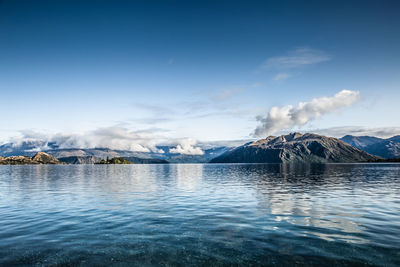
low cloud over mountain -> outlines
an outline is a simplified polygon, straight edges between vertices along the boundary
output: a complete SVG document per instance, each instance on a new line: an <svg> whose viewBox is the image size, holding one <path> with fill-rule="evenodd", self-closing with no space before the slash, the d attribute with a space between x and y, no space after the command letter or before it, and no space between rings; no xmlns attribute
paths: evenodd
<svg viewBox="0 0 400 267"><path fill-rule="evenodd" d="M34 148L38 151L51 149L50 144L56 144L58 148L64 149L67 148L107 148L119 150L125 150L137 152L149 152L162 153L164 152L156 147L159 145L166 145L175 146L173 150L175 154L201 155L204 153L202 149L196 145L196 141L192 139L184 138L168 139L155 133L147 131L132 131L122 127L106 127L79 134L67 134L63 133L51 134L47 134L30 131L22 131L21 136L13 138L10 141L15 147L24 142L34 142L41 145Z"/></svg>

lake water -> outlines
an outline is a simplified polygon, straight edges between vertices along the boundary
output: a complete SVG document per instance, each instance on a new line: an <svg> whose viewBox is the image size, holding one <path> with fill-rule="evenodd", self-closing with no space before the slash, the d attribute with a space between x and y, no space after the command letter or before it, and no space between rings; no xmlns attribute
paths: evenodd
<svg viewBox="0 0 400 267"><path fill-rule="evenodd" d="M194 164L172 165L128 165L0 166L0 266L29 265L117 266L134 265L144 266L233 265L306 265L310 266L333 265L365 265L400 266L400 164L329 164L325 165L231 164Z"/></svg>

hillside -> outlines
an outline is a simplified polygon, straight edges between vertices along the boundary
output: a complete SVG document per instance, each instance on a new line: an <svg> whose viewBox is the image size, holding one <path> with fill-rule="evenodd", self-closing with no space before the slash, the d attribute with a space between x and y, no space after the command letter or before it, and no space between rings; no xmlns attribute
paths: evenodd
<svg viewBox="0 0 400 267"><path fill-rule="evenodd" d="M33 157L21 156L0 157L0 165L18 165L37 164L64 164L54 157L46 153L42 152L37 152Z"/></svg>

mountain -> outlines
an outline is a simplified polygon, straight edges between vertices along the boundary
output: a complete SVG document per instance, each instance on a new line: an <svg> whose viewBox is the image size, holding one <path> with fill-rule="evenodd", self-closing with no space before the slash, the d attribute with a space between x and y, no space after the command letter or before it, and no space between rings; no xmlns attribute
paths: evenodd
<svg viewBox="0 0 400 267"><path fill-rule="evenodd" d="M26 156L32 156L36 153L40 151L41 151L56 149L59 147L53 142L35 141L24 141L20 143L8 143L1 145L0 146L0 156L4 157L13 156L23 155Z"/></svg>
<svg viewBox="0 0 400 267"><path fill-rule="evenodd" d="M370 145L372 145L383 141L384 139L376 137L368 136L357 136L347 135L339 139L350 145L357 148L362 149Z"/></svg>
<svg viewBox="0 0 400 267"><path fill-rule="evenodd" d="M385 158L389 159L400 158L400 135L385 139L367 136L355 136L347 135L340 139L353 146L361 149L371 154L379 156Z"/></svg>
<svg viewBox="0 0 400 267"><path fill-rule="evenodd" d="M287 135L277 136L270 136L264 139L249 143L230 150L212 160L211 163L283 163L292 162L315 163L344 162L361 162L374 161L381 158L369 154L359 149L353 147L338 139L309 133L304 134L298 133L291 133Z"/></svg>
<svg viewBox="0 0 400 267"><path fill-rule="evenodd" d="M203 149L204 154L200 155L181 154L177 153L171 153L172 146L158 146L157 148L165 152L162 153L152 153L148 156L152 158L157 158L166 160L171 163L206 163L217 156L222 154L230 149L230 147L226 147L224 146L220 147L216 147L205 149Z"/></svg>
<svg viewBox="0 0 400 267"><path fill-rule="evenodd" d="M0 165L17 165L36 164L63 164L63 163L54 157L46 153L42 152L38 152L32 157L22 156L18 156L0 157Z"/></svg>
<svg viewBox="0 0 400 267"><path fill-rule="evenodd" d="M364 148L367 152L387 159L391 159L400 158L400 136L394 136L394 137L386 139L381 142L374 144L372 144Z"/></svg>

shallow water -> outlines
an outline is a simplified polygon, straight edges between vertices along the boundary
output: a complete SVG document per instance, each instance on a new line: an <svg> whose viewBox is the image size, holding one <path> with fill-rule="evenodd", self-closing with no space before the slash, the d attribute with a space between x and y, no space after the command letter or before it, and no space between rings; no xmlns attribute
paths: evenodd
<svg viewBox="0 0 400 267"><path fill-rule="evenodd" d="M240 164L191 164L172 165L128 165L0 166L0 266L23 265L55 265L110 266L138 265L142 266L195 265L213 266L224 265L365 265L400 266L400 164L338 164L316 165Z"/></svg>

